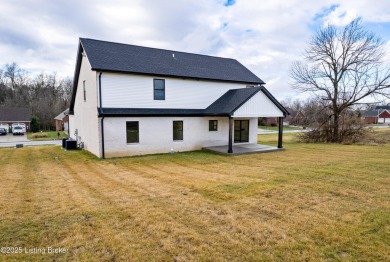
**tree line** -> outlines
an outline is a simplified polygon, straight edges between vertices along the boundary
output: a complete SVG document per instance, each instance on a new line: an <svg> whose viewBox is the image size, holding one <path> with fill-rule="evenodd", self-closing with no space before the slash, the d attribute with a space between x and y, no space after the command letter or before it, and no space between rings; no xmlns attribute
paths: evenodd
<svg viewBox="0 0 390 262"><path fill-rule="evenodd" d="M15 63L9 63L0 68L0 107L26 107L30 109L33 116L37 117L39 120L41 130L55 130L55 126L54 117L69 107L71 95L71 91L73 80L69 77L61 78L55 73L45 74L47 73L41 73L37 75L32 75Z"/></svg>

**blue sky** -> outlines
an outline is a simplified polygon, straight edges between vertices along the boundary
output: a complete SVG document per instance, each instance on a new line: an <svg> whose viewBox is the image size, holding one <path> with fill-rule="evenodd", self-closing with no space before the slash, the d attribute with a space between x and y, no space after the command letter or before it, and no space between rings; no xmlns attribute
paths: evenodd
<svg viewBox="0 0 390 262"><path fill-rule="evenodd" d="M162 1L158 0L110 0L86 0L82 1L68 0L2 0L0 11L0 66L14 61L33 74L44 72L56 72L61 76L73 76L78 42L78 37L83 37L211 55L235 58L247 67L267 83L266 87L279 99L302 97L291 88L288 72L292 62L299 59L309 39L315 29L326 24L341 26L360 16L368 28L382 36L386 43L387 59L390 59L390 1L368 0L323 0L319 1L303 0L270 0L266 1L236 0L199 0L195 1L183 0Z"/></svg>

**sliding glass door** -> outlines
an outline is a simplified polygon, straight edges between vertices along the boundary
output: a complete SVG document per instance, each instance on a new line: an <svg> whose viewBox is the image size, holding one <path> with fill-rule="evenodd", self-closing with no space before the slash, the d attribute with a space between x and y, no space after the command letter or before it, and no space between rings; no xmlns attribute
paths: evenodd
<svg viewBox="0 0 390 262"><path fill-rule="evenodd" d="M250 142L249 141L249 120L235 120L234 123L234 143Z"/></svg>

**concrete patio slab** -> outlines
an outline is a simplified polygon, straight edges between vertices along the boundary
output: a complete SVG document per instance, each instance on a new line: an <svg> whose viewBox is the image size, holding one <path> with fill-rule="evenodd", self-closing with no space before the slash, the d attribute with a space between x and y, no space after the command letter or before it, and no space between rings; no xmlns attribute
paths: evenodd
<svg viewBox="0 0 390 262"><path fill-rule="evenodd" d="M233 151L233 153L228 153L228 146L220 146L208 147L204 147L203 150L214 152L226 155L238 155L243 154L262 153L280 151L284 151L284 148L277 148L277 147L258 144L244 144L240 145L235 145L232 147Z"/></svg>

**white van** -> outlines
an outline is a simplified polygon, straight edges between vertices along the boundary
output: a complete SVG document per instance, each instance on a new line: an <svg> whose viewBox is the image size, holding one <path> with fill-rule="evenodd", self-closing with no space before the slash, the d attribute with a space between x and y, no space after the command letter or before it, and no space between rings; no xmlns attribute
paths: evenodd
<svg viewBox="0 0 390 262"><path fill-rule="evenodd" d="M15 126L13 129L13 135L24 135L25 132L24 131L22 126Z"/></svg>
<svg viewBox="0 0 390 262"><path fill-rule="evenodd" d="M22 127L23 131L24 134L26 131L26 125L23 123L13 123L12 126L12 131L14 131L14 127L18 126Z"/></svg>

